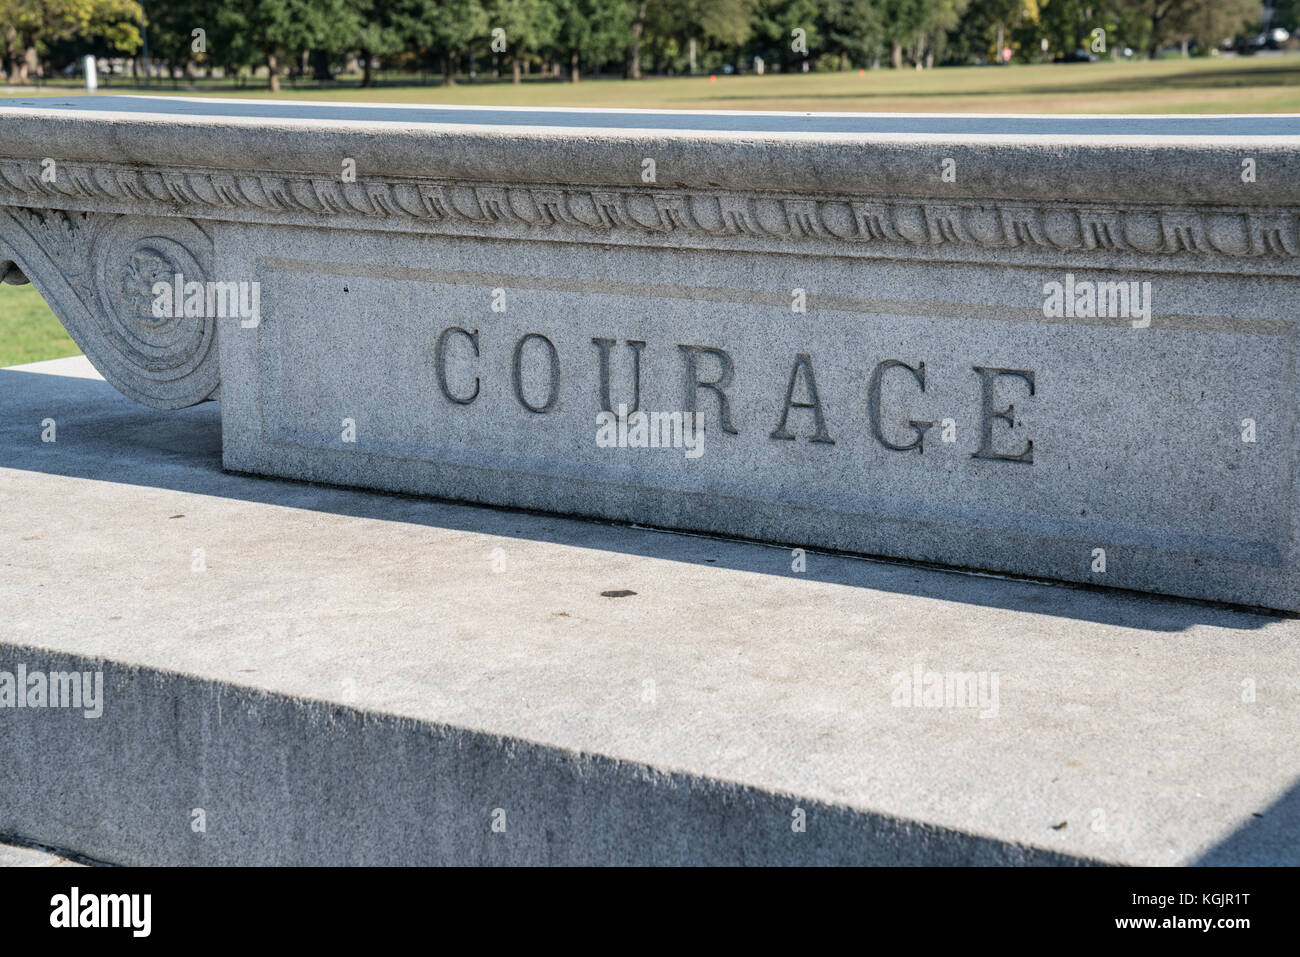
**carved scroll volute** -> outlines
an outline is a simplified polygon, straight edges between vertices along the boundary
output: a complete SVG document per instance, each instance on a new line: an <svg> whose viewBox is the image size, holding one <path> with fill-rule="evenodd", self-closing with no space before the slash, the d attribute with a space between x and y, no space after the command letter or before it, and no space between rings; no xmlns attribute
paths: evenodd
<svg viewBox="0 0 1300 957"><path fill-rule="evenodd" d="M0 211L0 263L11 261L10 277L16 270L34 284L97 370L124 395L155 408L182 408L212 397L220 383L215 319L204 316L156 316L153 311L155 283L204 282L212 278L213 247L210 238L192 221L11 208Z"/></svg>

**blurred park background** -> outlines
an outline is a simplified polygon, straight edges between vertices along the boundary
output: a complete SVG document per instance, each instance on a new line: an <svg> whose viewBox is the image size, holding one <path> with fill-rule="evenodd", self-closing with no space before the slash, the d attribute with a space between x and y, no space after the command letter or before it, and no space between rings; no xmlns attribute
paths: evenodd
<svg viewBox="0 0 1300 957"><path fill-rule="evenodd" d="M529 106L881 112L1087 113L1300 113L1300 0L1001 0L143 0L0 0L0 97L67 94L84 88L84 57L93 56L99 92ZM0 285L0 366L75 354L78 350L32 287Z"/></svg>

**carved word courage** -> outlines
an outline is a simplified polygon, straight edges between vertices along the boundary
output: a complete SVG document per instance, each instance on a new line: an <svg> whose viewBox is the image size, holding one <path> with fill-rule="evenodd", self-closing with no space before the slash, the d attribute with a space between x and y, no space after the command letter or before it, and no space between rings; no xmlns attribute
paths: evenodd
<svg viewBox="0 0 1300 957"><path fill-rule="evenodd" d="M702 393L716 407L719 426L724 434L739 435L731 414L730 390L736 377L733 359L724 348L677 343L684 374L683 409L686 416L697 417ZM511 375L514 394L521 407L533 414L547 414L558 406L561 376L558 350L549 338L539 333L526 333L517 340L512 354ZM1002 379L1019 380L1032 397L1035 393L1035 371L972 365L980 387L980 443L973 458L1033 464L1033 440L1027 438L1022 449L997 449L993 430L999 422L1014 428L1014 405L997 408L996 385ZM795 441L789 422L791 410L806 410L812 414L813 430L809 443L834 444L822 406L810 353L797 353L782 395L776 396L775 424L769 434L769 439ZM926 392L926 373L924 361L913 366L895 358L877 362L868 379L867 410L871 434L883 447L891 451L924 453L924 437L935 422L905 419L911 434L899 443L886 436L882 428L882 391L886 375L910 379L920 394ZM476 360L480 355L479 331L450 326L441 332L435 345L435 374L439 390L446 400L461 405L471 405L480 395L481 379L452 384L448 376L447 355L453 341L462 341ZM618 340L594 337L599 372L598 401L602 412L611 413L611 353ZM522 369L525 349L541 349L547 364L545 393L530 395L525 392ZM646 341L625 339L624 344L631 351L633 378L631 404L620 404L620 413L637 412L640 402L640 360ZM708 379L701 375L701 360L707 357L719 372ZM794 398L801 379L807 400Z"/></svg>

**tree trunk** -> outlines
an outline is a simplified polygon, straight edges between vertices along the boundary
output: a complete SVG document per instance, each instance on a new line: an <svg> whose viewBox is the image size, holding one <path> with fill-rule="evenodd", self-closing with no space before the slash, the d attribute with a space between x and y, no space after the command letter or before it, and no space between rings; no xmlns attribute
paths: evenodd
<svg viewBox="0 0 1300 957"><path fill-rule="evenodd" d="M697 71L697 39L693 36L689 39L688 50L689 73L694 76Z"/></svg>
<svg viewBox="0 0 1300 957"><path fill-rule="evenodd" d="M628 47L626 69L626 76L631 79L641 79L641 46L644 29L644 23L647 12L648 0L641 0L637 4L631 30L631 36Z"/></svg>
<svg viewBox="0 0 1300 957"><path fill-rule="evenodd" d="M840 72L847 71L849 66L849 58L846 50L840 50L837 68Z"/></svg>
<svg viewBox="0 0 1300 957"><path fill-rule="evenodd" d="M374 83L371 52L367 50L363 50L361 54L363 61L363 72L362 87L367 88L372 87Z"/></svg>
<svg viewBox="0 0 1300 957"><path fill-rule="evenodd" d="M35 46L27 46L24 51L23 62L20 72L22 81L26 82L39 76L39 60Z"/></svg>
<svg viewBox="0 0 1300 957"><path fill-rule="evenodd" d="M1152 24L1151 45L1149 51L1149 57L1154 60L1158 58L1161 40L1160 33L1161 25L1163 18L1157 8L1152 14Z"/></svg>
<svg viewBox="0 0 1300 957"><path fill-rule="evenodd" d="M16 76L18 72L18 60L16 54L18 43L18 35L16 26L10 24L5 26L5 40L6 56L5 65L7 82L11 84L16 82Z"/></svg>
<svg viewBox="0 0 1300 957"><path fill-rule="evenodd" d="M444 86L456 86L454 74L454 58L449 54L444 54L441 59Z"/></svg>
<svg viewBox="0 0 1300 957"><path fill-rule="evenodd" d="M570 83L577 83L580 81L579 60L579 53L575 48L570 55Z"/></svg>
<svg viewBox="0 0 1300 957"><path fill-rule="evenodd" d="M996 59L999 64L1003 64L1003 51L1005 44L1005 28L1003 22L999 20L996 26Z"/></svg>
<svg viewBox="0 0 1300 957"><path fill-rule="evenodd" d="M512 58L512 82L515 84L521 84L521 65L519 55L514 55Z"/></svg>
<svg viewBox="0 0 1300 957"><path fill-rule="evenodd" d="M278 72L277 56L273 53L267 55L268 79L268 88L271 93L278 93L280 90L280 82Z"/></svg>
<svg viewBox="0 0 1300 957"><path fill-rule="evenodd" d="M902 65L902 46L900 42L896 40L891 42L891 67L895 69L901 69Z"/></svg>

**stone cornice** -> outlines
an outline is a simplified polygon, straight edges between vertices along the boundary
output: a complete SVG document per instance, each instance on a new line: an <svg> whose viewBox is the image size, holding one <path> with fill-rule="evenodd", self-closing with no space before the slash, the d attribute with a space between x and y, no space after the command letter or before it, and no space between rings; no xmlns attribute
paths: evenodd
<svg viewBox="0 0 1300 957"><path fill-rule="evenodd" d="M351 227L359 222L411 231L606 241L614 237L709 242L734 238L840 244L842 253L869 247L913 249L958 255L967 250L1175 255L1292 260L1300 256L1300 210L1282 207L1094 204L801 195L712 189L620 188L558 184L484 183L363 177L354 182L307 174L64 163L54 183L42 181L40 165L30 160L0 159L0 203L13 206L176 215L190 218L299 223L305 221Z"/></svg>
<svg viewBox="0 0 1300 957"><path fill-rule="evenodd" d="M1218 117L896 117L844 114L721 114L678 112L511 110L107 96L0 101L0 153L14 160L142 170L197 169L236 176L338 179L343 160L352 161L359 181L493 184L499 186L690 190L917 201L1194 205L1300 208L1300 116ZM1246 182L1241 175L1243 158L1252 160L1257 174ZM645 160L655 162L654 180L646 181Z"/></svg>
<svg viewBox="0 0 1300 957"><path fill-rule="evenodd" d="M1242 262L1264 273L1293 274L1300 268L1300 117L1007 117L738 114L631 111L521 110L104 96L0 102L0 205L155 217L550 241L761 250L822 255L1033 264L1069 262L1163 270L1233 270ZM58 176L41 176L52 160Z"/></svg>

